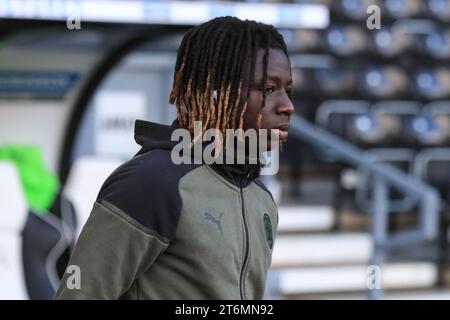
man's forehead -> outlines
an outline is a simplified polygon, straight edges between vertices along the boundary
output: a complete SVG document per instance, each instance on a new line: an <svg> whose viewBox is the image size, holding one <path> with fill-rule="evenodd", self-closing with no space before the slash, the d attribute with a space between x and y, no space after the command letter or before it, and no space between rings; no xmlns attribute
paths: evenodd
<svg viewBox="0 0 450 320"><path fill-rule="evenodd" d="M281 49L275 49L269 48L269 55L267 75L268 80L271 80L277 82L282 82L287 81L288 83L292 82L290 69L290 65L288 59L285 54ZM255 75L254 82L262 82L263 76L263 58L265 49L261 48L258 51L255 68Z"/></svg>
<svg viewBox="0 0 450 320"><path fill-rule="evenodd" d="M283 61L284 62L288 62L288 59L286 55L283 50L275 48L269 48L269 58L270 62L275 61L279 61L279 62ZM256 61L261 62L262 62L264 56L265 50L265 48L259 48L257 54Z"/></svg>
<svg viewBox="0 0 450 320"><path fill-rule="evenodd" d="M283 77L281 77L277 75L268 75L267 78L268 82L270 80L274 82L280 82L287 81L287 84L291 84L292 83L292 79L290 76L290 74L287 74ZM262 76L255 78L254 82L259 83L263 81L263 80Z"/></svg>

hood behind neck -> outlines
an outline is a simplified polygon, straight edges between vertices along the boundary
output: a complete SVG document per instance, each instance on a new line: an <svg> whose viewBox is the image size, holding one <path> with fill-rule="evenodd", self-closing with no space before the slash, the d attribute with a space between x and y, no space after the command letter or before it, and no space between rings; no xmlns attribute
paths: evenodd
<svg viewBox="0 0 450 320"><path fill-rule="evenodd" d="M147 152L156 149L163 149L170 150L179 142L175 141L171 141L171 138L173 131L181 127L178 122L178 120L174 120L170 126L148 121L140 120L136 120L135 125L135 129L134 138L137 144L138 144L142 147L136 156Z"/></svg>
<svg viewBox="0 0 450 320"><path fill-rule="evenodd" d="M134 137L136 142L142 147L138 153L134 156L138 156L154 149L159 149L172 150L173 147L179 143L179 141L171 141L171 137L174 130L182 128L177 119L175 119L171 125L165 125L153 122L141 120L136 120L135 125L135 132ZM233 180L243 175L251 180L256 178L260 175L261 165L260 163L254 164L227 164L213 164L211 167L222 174ZM204 143L203 148L208 144Z"/></svg>

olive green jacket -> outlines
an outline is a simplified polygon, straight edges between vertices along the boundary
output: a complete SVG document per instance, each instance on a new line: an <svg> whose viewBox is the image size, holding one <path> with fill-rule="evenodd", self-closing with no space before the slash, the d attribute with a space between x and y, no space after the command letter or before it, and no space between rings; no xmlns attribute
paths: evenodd
<svg viewBox="0 0 450 320"><path fill-rule="evenodd" d="M171 150L176 142L170 141L171 132L179 126L177 121L168 126L138 120L136 124L135 139L143 147L139 153L112 173L102 186L89 218L79 237L69 263L78 267L80 271L80 286L67 284L74 281L72 271L65 274L56 295L56 299L263 299L267 273L270 263L278 221L277 208L269 192L259 180L260 165L227 165L185 164L175 165L171 160Z"/></svg>

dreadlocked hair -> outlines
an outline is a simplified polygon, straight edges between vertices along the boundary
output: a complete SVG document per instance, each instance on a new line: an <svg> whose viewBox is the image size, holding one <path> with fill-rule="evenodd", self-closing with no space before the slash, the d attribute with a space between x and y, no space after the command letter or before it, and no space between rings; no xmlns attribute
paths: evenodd
<svg viewBox="0 0 450 320"><path fill-rule="evenodd" d="M265 54L263 60L263 84L265 89L267 78L267 68L269 57L269 48L280 49L288 56L286 45L282 36L273 26L249 20L244 21L234 17L227 16L213 19L191 29L184 35L177 53L173 84L169 99L170 104L176 104L178 120L181 126L193 133L194 121L202 121L201 136L206 129L213 128L218 129L224 134L226 129L243 129L243 116L247 108L247 103L254 78L255 63L258 49L265 49ZM263 90L261 109L265 106L266 96L266 90ZM257 121L259 130L261 124L262 116L260 111ZM212 96L215 89L217 93L216 99Z"/></svg>

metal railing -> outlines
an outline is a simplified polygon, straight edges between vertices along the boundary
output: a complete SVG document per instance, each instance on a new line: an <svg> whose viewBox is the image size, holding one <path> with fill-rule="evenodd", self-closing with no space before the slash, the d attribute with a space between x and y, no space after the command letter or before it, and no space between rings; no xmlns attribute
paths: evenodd
<svg viewBox="0 0 450 320"><path fill-rule="evenodd" d="M393 166L375 160L374 155L360 149L350 143L327 131L314 125L298 116L293 115L291 122L290 134L303 141L316 147L324 148L333 152L333 156L336 156L342 161L359 169L369 173L371 177L373 200L370 210L372 216L371 233L373 237L373 250L369 264L381 267L384 261L385 249L410 244L426 241L435 240L438 233L438 219L440 207L440 199L437 191L420 179L406 174ZM389 234L388 229L389 199L389 188L394 188L408 196L417 199L419 216L418 225L413 228ZM368 289L369 299L376 299L382 297L382 288L378 289Z"/></svg>

